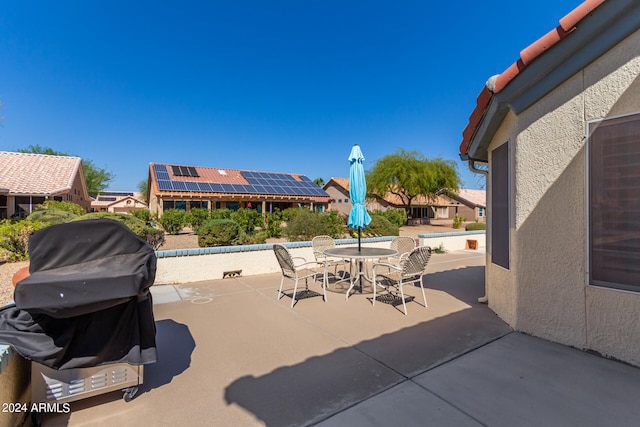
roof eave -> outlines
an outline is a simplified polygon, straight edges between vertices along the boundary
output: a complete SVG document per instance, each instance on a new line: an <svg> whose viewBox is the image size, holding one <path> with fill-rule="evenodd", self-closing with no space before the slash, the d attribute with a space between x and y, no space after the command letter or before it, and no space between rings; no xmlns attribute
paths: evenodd
<svg viewBox="0 0 640 427"><path fill-rule="evenodd" d="M523 69L497 93L492 93L489 101L485 107L482 116L473 134L462 148L466 145L466 150L461 150L461 159L467 161L488 162L487 150L495 133L510 110L516 115L528 108L608 51L614 46L640 28L640 2L633 0L621 0L616 2L605 2L577 23L578 31L573 31L543 54L540 55ZM474 110L474 114L480 113Z"/></svg>

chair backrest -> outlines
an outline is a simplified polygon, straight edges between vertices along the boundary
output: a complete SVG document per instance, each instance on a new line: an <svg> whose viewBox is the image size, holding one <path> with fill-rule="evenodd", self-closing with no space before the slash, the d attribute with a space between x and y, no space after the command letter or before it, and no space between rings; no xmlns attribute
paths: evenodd
<svg viewBox="0 0 640 427"><path fill-rule="evenodd" d="M335 247L335 242L333 238L329 236L325 235L320 235L322 236L317 236L312 239L312 247L314 254L315 258L321 257L325 257L324 250Z"/></svg>
<svg viewBox="0 0 640 427"><path fill-rule="evenodd" d="M295 276L296 269L292 258L288 250L285 246L278 244L274 244L273 247L274 252L282 271L283 275L290 277L291 276Z"/></svg>
<svg viewBox="0 0 640 427"><path fill-rule="evenodd" d="M406 253L409 253L414 250L416 246L415 241L412 237L406 236L399 236L394 238L391 242L391 249L398 250L398 257L399 257Z"/></svg>
<svg viewBox="0 0 640 427"><path fill-rule="evenodd" d="M414 249L406 258L403 264L402 273L403 276L411 276L422 275L424 272L430 259L431 253L431 248L426 246L422 246Z"/></svg>

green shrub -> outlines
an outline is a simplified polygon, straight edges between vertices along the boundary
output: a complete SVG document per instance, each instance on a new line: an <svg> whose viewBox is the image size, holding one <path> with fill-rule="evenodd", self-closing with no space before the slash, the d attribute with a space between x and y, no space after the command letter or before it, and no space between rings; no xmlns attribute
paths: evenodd
<svg viewBox="0 0 640 427"><path fill-rule="evenodd" d="M51 200L47 200L42 204L37 206L36 209L41 210L53 209L65 211L72 213L78 216L82 215L86 213L85 209L79 205L74 203L61 201Z"/></svg>
<svg viewBox="0 0 640 427"><path fill-rule="evenodd" d="M259 225L261 221L260 214L256 210L250 209L241 208L231 213L230 218L238 223L243 231L249 235L253 234L257 225Z"/></svg>
<svg viewBox="0 0 640 427"><path fill-rule="evenodd" d="M30 214L27 218L27 220L45 223L49 225L59 224L61 223L68 222L78 217L78 215L66 210L62 210L53 208L49 208L45 210L37 210Z"/></svg>
<svg viewBox="0 0 640 427"><path fill-rule="evenodd" d="M267 240L268 235L266 231L260 231L253 234L254 235L246 236L246 237L243 242L245 244L262 244L266 243L266 238Z"/></svg>
<svg viewBox="0 0 640 427"><path fill-rule="evenodd" d="M213 219L230 219L231 217L232 211L228 209L216 209L210 211L210 218Z"/></svg>
<svg viewBox="0 0 640 427"><path fill-rule="evenodd" d="M456 229L460 228L461 224L467 220L457 214L454 216L453 223L453 228Z"/></svg>
<svg viewBox="0 0 640 427"><path fill-rule="evenodd" d="M162 218L161 216L158 221L163 228L167 233L175 235L179 233L185 225L186 212L182 210L176 209L168 209L163 212Z"/></svg>
<svg viewBox="0 0 640 427"><path fill-rule="evenodd" d="M103 218L115 220L123 223L139 237L146 241L155 249L158 249L164 242L164 232L148 226L141 220L131 215L107 212L92 212L74 219L73 221L82 220L86 220Z"/></svg>
<svg viewBox="0 0 640 427"><path fill-rule="evenodd" d="M347 217L337 211L327 211L329 212L319 213L323 228L324 234L328 235L335 238L339 238L344 236L347 232Z"/></svg>
<svg viewBox="0 0 640 427"><path fill-rule="evenodd" d="M211 219L198 230L198 243L200 247L207 247L221 245L229 245L238 244L243 236L242 237L241 229L238 223L230 219Z"/></svg>
<svg viewBox="0 0 640 427"><path fill-rule="evenodd" d="M208 209L200 208L194 208L187 213L185 217L185 224L191 226L196 233L210 218L210 212Z"/></svg>
<svg viewBox="0 0 640 427"><path fill-rule="evenodd" d="M31 233L40 229L44 228L48 225L40 221L23 220L15 222L7 220L0 223L0 247L4 250L9 261L20 261L28 259L28 240Z"/></svg>
<svg viewBox="0 0 640 427"><path fill-rule="evenodd" d="M309 210L298 208L288 208L281 212L281 217L283 221L288 222L289 222L295 219L298 215L299 214L304 211L308 211Z"/></svg>
<svg viewBox="0 0 640 427"><path fill-rule="evenodd" d="M371 215L371 223L365 228L361 230L361 235L364 237L389 236L399 236L399 227L391 223L388 219L381 215ZM355 237L357 236L357 230L353 230L350 234Z"/></svg>
<svg viewBox="0 0 640 427"><path fill-rule="evenodd" d="M150 225L152 221L152 217L151 213L148 209L144 208L140 209L135 209L130 212L131 214L132 215L138 219L142 220L145 224Z"/></svg>
<svg viewBox="0 0 640 427"><path fill-rule="evenodd" d="M297 213L291 216L292 219L288 221L287 226L284 228L283 233L289 241L303 241L310 240L314 237L320 235L328 235L335 238L341 237L346 233L345 218L335 211L324 213L312 212L307 209L300 209Z"/></svg>
<svg viewBox="0 0 640 427"><path fill-rule="evenodd" d="M263 228L269 238L278 238L282 236L282 228L281 224L282 220L279 210L277 210L272 213L268 213L263 216Z"/></svg>
<svg viewBox="0 0 640 427"><path fill-rule="evenodd" d="M465 229L466 231L481 230L486 230L486 223L472 222L474 223L470 223L466 224Z"/></svg>
<svg viewBox="0 0 640 427"><path fill-rule="evenodd" d="M371 215L381 215L398 227L405 225L407 221L407 217L406 210L402 209L388 209L384 211L378 210L371 212Z"/></svg>

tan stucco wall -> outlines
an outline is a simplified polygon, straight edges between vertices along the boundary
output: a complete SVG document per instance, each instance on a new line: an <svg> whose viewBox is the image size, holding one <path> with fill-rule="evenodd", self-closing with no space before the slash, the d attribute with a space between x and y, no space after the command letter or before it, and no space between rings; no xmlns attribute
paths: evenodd
<svg viewBox="0 0 640 427"><path fill-rule="evenodd" d="M349 199L349 194L342 189L334 185L330 185L324 190L328 193L332 200L329 204L329 210L334 210L346 215L348 215L350 211L351 207L351 203ZM338 203L338 199L342 201L341 203Z"/></svg>
<svg viewBox="0 0 640 427"><path fill-rule="evenodd" d="M67 200L82 206L86 212L89 212L91 203L90 199L85 196L86 188L83 187L83 181L81 178L80 172L78 172L74 180L71 190L67 193L71 200ZM65 197L65 201L67 201L66 196Z"/></svg>
<svg viewBox="0 0 640 427"><path fill-rule="evenodd" d="M594 63L574 76L517 117L511 114L505 119L490 148L507 140L511 140L512 194L511 269L507 271L490 263L490 253L487 260L487 281L490 307L517 330L576 347L587 348L639 365L640 361L637 351L640 347L639 318L640 306L640 294L587 286L587 230L586 122L590 120L640 112L640 32L637 32ZM490 223L486 235L490 241ZM491 200L491 188L487 199Z"/></svg>
<svg viewBox="0 0 640 427"><path fill-rule="evenodd" d="M486 274L486 285L489 298L489 306L506 322L513 327L517 328L517 314L518 304L515 281L516 266L512 263L509 270L492 263L491 242L492 223L490 213L493 190L490 184L491 180L491 167L487 181L487 203L489 219L487 223L486 240L487 249ZM504 143L510 142L510 181L512 181L515 171L513 158L514 158L515 147L512 140L516 134L517 118L510 111L501 126L495 134L489 147L489 161L491 165L491 155L493 150ZM510 223L510 259L514 260L514 225ZM514 196L511 192L509 204L511 214L514 210Z"/></svg>

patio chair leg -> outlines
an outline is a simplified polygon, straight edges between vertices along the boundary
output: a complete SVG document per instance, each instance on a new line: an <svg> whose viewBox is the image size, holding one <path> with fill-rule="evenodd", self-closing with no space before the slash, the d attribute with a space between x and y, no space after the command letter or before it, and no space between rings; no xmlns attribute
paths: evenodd
<svg viewBox="0 0 640 427"><path fill-rule="evenodd" d="M297 290L298 282L298 278L296 277L295 281L294 288L292 296L291 308L293 308L295 303L295 298Z"/></svg>
<svg viewBox="0 0 640 427"><path fill-rule="evenodd" d="M283 295L282 291L284 280L284 275L281 280L280 289L279 287L278 295L277 299L279 300L281 299Z"/></svg>
<svg viewBox="0 0 640 427"><path fill-rule="evenodd" d="M373 290L373 295L372 306L374 306L376 301L376 292L377 284L375 272L374 271L373 278L373 284L372 282Z"/></svg>
<svg viewBox="0 0 640 427"><path fill-rule="evenodd" d="M422 292L423 298L425 305L425 309L427 306L427 302L422 281L422 276L420 279L420 285Z"/></svg>
<svg viewBox="0 0 640 427"><path fill-rule="evenodd" d="M407 315L407 311L406 307L405 298L403 290L403 284L404 284L401 279L399 287L402 299L404 311L404 314Z"/></svg>

